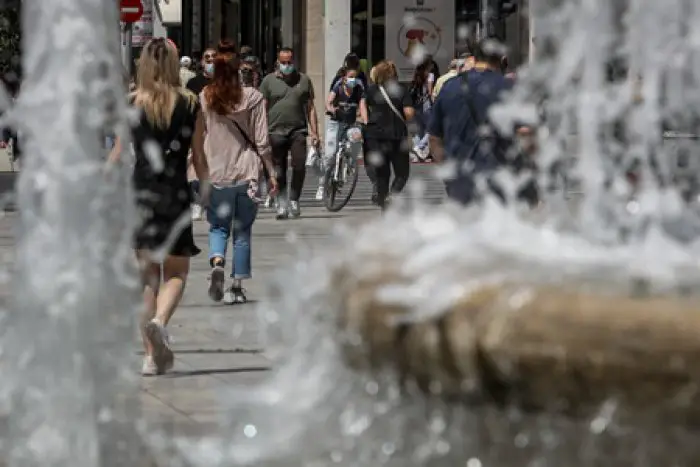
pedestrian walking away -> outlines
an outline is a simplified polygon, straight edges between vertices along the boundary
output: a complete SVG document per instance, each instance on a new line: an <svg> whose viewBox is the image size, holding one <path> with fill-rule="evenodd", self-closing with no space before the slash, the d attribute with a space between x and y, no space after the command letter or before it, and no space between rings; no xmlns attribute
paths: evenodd
<svg viewBox="0 0 700 467"><path fill-rule="evenodd" d="M292 49L284 47L279 50L276 71L266 76L260 86L260 91L267 104L269 134L276 174L279 185L279 193L277 197L277 219L287 219L290 215L297 218L301 213L299 203L306 175L307 136L314 145L319 144L317 115L314 103L314 90L311 80L304 74L297 70ZM287 182L288 159L291 154L292 178L289 188Z"/></svg>
<svg viewBox="0 0 700 467"><path fill-rule="evenodd" d="M374 67L374 82L368 86L365 97L368 113L368 122L366 126L364 145L365 165L374 165L377 182L376 202L382 209L386 208L389 195L400 193L406 185L410 171L410 157L406 122L414 118L415 113L409 91L399 83L395 64L390 61L382 61ZM392 167L394 172L394 180L390 184Z"/></svg>
<svg viewBox="0 0 700 467"><path fill-rule="evenodd" d="M130 95L130 101L140 112L140 118L133 130L133 144L136 156L133 178L137 195L137 203L144 218L135 236L135 246L142 273L145 310L141 327L145 351L142 373L146 375L162 374L173 366L174 360L166 327L182 297L189 272L190 258L200 252L194 241L190 212L191 198L187 181L187 154L193 142L193 130L199 110L196 96L180 87L178 52L164 38L150 40L139 57L135 92ZM199 179L205 182L209 179L207 160L194 142L193 165ZM150 146L157 141L161 151L164 167L153 167ZM112 163L117 162L124 148L118 137L108 160Z"/></svg>
<svg viewBox="0 0 700 467"><path fill-rule="evenodd" d="M517 148L511 135L503 134L489 120L489 110L501 100L505 92L512 88L513 81L503 76L501 70L502 56L491 51L499 49L488 43L491 39L485 39L474 50L476 61L474 68L447 82L439 94L433 110L433 118L429 129L432 149L436 162L453 161L456 167L455 173L445 181L447 195L452 200L465 205L478 201L484 193L477 192L476 178L481 175L485 178L492 193L505 202L505 194L491 176L496 170L506 167L516 171L521 170L525 166L521 157L517 157ZM532 205L537 203L537 187L525 186L516 196Z"/></svg>
<svg viewBox="0 0 700 467"><path fill-rule="evenodd" d="M251 237L260 199L259 188L263 166L267 167L270 174L274 173L267 127L267 119L263 96L254 87L242 87L240 80L240 62L235 53L223 52L221 46L217 51L212 82L204 88L200 96L203 118L198 119L195 130L196 140L202 146L197 149L205 153L210 167L211 192L207 209L207 219L209 223L209 257L211 269L209 288L209 295L212 300L228 304L245 303L247 299L242 283L252 277L251 251L252 245ZM225 288L225 271L228 240L232 239L231 287ZM273 195L277 190L277 181L272 175L267 182Z"/></svg>
<svg viewBox="0 0 700 467"><path fill-rule="evenodd" d="M327 97L326 106L327 113L336 130L334 134L327 134L327 140L324 153L324 160L322 174L319 180L319 185L316 196L317 201L323 199L325 180L325 169L328 165L328 161L335 157L338 142L342 139L343 133L347 131L349 126L353 125L357 122L359 113L359 119L362 124L367 124L367 109L365 101L365 90L358 78L359 71L355 69L343 70L343 78L338 81ZM362 149L358 142L358 147L352 147L354 156L356 160Z"/></svg>

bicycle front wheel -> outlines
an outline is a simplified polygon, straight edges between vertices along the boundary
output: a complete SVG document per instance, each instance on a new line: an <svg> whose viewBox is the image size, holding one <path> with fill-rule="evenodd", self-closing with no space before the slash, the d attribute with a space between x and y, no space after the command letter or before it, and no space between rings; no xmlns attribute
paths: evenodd
<svg viewBox="0 0 700 467"><path fill-rule="evenodd" d="M337 212L347 205L351 198L358 181L359 173L357 162L350 154L346 153L337 159L341 164L336 171L336 159L332 160L327 168L325 180L324 195L325 206L328 211L333 212Z"/></svg>

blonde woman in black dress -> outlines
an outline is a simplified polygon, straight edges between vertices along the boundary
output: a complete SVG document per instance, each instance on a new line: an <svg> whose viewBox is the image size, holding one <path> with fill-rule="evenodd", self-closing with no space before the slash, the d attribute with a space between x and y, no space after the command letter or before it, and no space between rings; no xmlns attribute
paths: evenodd
<svg viewBox="0 0 700 467"><path fill-rule="evenodd" d="M135 245L137 256L142 266L145 309L142 329L145 351L142 373L146 375L162 374L173 366L174 359L166 327L182 297L189 270L191 257L198 254L201 250L194 244L190 207L192 201L187 179L187 160L189 148L193 148L193 166L204 189L209 176L205 155L197 149L202 145L193 144L194 127L200 111L196 96L180 86L178 53L165 39L158 38L150 41L144 48L139 59L135 91L129 95L131 104L140 111L140 118L132 133L136 158L133 179L137 195L137 203L143 216L142 223L136 234ZM117 161L123 149L118 138L109 160ZM160 148L160 163L154 163L153 148Z"/></svg>

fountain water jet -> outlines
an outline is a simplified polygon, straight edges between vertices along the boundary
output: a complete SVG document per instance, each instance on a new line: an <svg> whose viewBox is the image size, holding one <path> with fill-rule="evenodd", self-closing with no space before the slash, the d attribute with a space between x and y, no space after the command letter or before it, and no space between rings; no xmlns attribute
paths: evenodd
<svg viewBox="0 0 700 467"><path fill-rule="evenodd" d="M695 437L696 392L699 381L694 367L697 296L678 298L679 285L698 286L697 237L677 234L697 222L697 212L679 202L677 190L660 175L673 172L661 134L663 124L688 124L695 112L685 104L700 99L700 75L694 58L700 50L693 26L700 18L697 2L638 0L626 2L532 0L541 55L520 77L520 82L501 117L510 121L533 116L533 104L545 109L540 154L541 184L547 187L550 168L570 156L577 167L565 175L583 180L584 195L577 213L549 210L550 217L533 221L489 204L481 213L418 208L409 215L394 213L339 238L331 257L305 262L280 282L281 296L262 307L272 335L281 337L279 367L267 385L232 396L234 439L223 442L232 463L282 465L291 460L302 465L493 465L497 467L531 465L696 465L700 453L687 442ZM478 378L461 380L454 375L492 376L474 354L484 344L497 360L495 373L516 387L514 404L453 405L450 395L459 394L462 403L479 384ZM629 424L626 395L635 395L635 385L644 381L645 371L652 371L657 385L645 386L631 406L634 423ZM533 377L532 356L547 348L552 367L540 366L540 381ZM643 180L635 188L627 182L628 171L637 164ZM469 313L497 317L492 323L469 324ZM650 358L629 366L626 353L639 351ZM591 394L596 396L585 415L573 416ZM548 206L562 206L560 192L546 195ZM622 59L629 71L626 79L620 78L617 67ZM660 413L647 417L645 404L657 404ZM517 389L531 392L532 400L517 400ZM620 333L594 332L611 323ZM579 392L567 401L559 389ZM622 386L605 384L619 376ZM485 396L497 398L493 384ZM395 396L399 387L406 392L404 398ZM591 332L577 337L577 327ZM688 144L697 155L697 141Z"/></svg>
<svg viewBox="0 0 700 467"><path fill-rule="evenodd" d="M134 429L139 403L135 368L130 368L137 296L131 239L135 218L126 171L105 174L103 136L115 116L124 116L126 107L119 56L116 2L107 7L103 0L24 0L22 5L24 38L22 91L12 115L25 137L25 154L17 188L19 215L16 279L13 306L3 324L4 359L1 379L9 413L10 435L5 459L13 466L55 466L140 465L144 456Z"/></svg>
<svg viewBox="0 0 700 467"><path fill-rule="evenodd" d="M334 256L300 263L297 272L278 281L279 297L271 299L262 311L270 332L271 353L278 356L278 370L264 387L233 392L232 430L189 451L193 460L210 465L397 465L401 466L484 465L641 465L638 461L692 466L698 454L690 447L673 452L666 446L683 446L667 426L657 427L658 441L615 430L615 401L606 401L588 424L578 425L565 417L533 416L516 407L499 410L448 405L442 386L419 381L430 397L412 397L415 387L400 387L393 368L358 373L346 366L339 337L358 347L371 340L359 333L338 333L338 322L348 308L370 311L391 308L405 311L409 319L393 323L416 333L410 367L423 372L431 361L435 335L431 320L446 313L464 297L488 284L514 283L519 293L506 293L509 305L526 302L529 290L523 284L589 286L587 291L627 294L630 275L641 273L666 294L695 266L692 248L680 247L660 233L623 246L617 240L628 199L614 190L592 194L609 176L615 189L625 164L609 162L621 153L623 161L635 151L659 150L652 119L635 120L636 112L625 107L625 84L610 85L601 78L615 24L604 2L569 2L543 15L552 23L538 36L560 40L560 51L525 74L513 102L524 107L540 85L548 96L549 139L543 141L545 156L561 157L561 144L582 158L581 175L589 189L579 234L561 234L555 221L534 226L510 212L491 207L480 213L455 213L418 207L409 215L393 214L352 234L340 234ZM24 54L27 78L16 114L28 135L27 158L19 188L22 227L14 312L7 317L3 342L7 347L2 380L11 393L12 465L139 465L138 441L128 437L135 415L126 409L136 407L134 373L124 371L130 349L134 278L130 268L130 198L123 180L105 183L100 172L100 119L104 89L119 89L114 81L102 89L105 69L117 80L115 12L96 0L25 0L25 30L30 32ZM643 64L645 104L658 114L677 108L685 92L696 98L691 86L682 82L679 89L662 85L660 56L646 54L631 38L625 52ZM630 38L640 34L642 25L686 11L680 2L664 3L635 0ZM628 124L633 143L619 145L606 131L616 118ZM652 208L642 211L656 226L665 213ZM660 86L674 98L667 106L655 97ZM379 337L388 324L379 320L367 329ZM590 139L578 145L569 141L571 129ZM591 50L586 50L589 29L599 34ZM692 40L679 51L682 57L698 48ZM698 13L693 9L679 23L697 21ZM682 35L663 31L679 44ZM653 182L646 191L659 193ZM370 285L358 280L377 277ZM130 420L113 418L123 412ZM691 83L699 76L693 67Z"/></svg>

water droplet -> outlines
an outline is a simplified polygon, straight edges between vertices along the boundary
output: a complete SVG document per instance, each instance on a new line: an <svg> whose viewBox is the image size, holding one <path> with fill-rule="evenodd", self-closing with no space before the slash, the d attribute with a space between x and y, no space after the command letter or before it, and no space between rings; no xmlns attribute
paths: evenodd
<svg viewBox="0 0 700 467"><path fill-rule="evenodd" d="M229 203L222 203L218 208L216 211L217 216L224 218L228 216L231 211L231 207Z"/></svg>
<svg viewBox="0 0 700 467"><path fill-rule="evenodd" d="M160 145L154 141L146 141L143 145L143 151L146 158L151 166L152 170L156 173L162 172L164 168L164 164Z"/></svg>
<svg viewBox="0 0 700 467"><path fill-rule="evenodd" d="M245 426L243 431L245 436L249 438L254 438L257 434L257 428L253 425L249 424Z"/></svg>
<svg viewBox="0 0 700 467"><path fill-rule="evenodd" d="M432 417L430 424L430 430L434 433L439 434L445 431L447 425L443 416L441 415L437 415Z"/></svg>
<svg viewBox="0 0 700 467"><path fill-rule="evenodd" d="M384 157L382 153L378 151L373 151L368 154L367 159L370 164L374 166L380 166L382 165L384 161Z"/></svg>
<svg viewBox="0 0 700 467"><path fill-rule="evenodd" d="M528 435L524 433L519 433L521 434L516 435L514 442L516 447L520 448L524 448L528 446L529 444L529 439Z"/></svg>
<svg viewBox="0 0 700 467"><path fill-rule="evenodd" d="M466 463L466 467L482 467L482 463L479 459L475 458L470 458Z"/></svg>
<svg viewBox="0 0 700 467"><path fill-rule="evenodd" d="M390 456L394 454L396 450L396 447L394 443L389 442L385 442L381 447L382 453L386 455L386 456Z"/></svg>
<svg viewBox="0 0 700 467"><path fill-rule="evenodd" d="M336 450L332 452L331 452L330 456L332 461L335 463L339 463L342 462L343 458L342 452Z"/></svg>
<svg viewBox="0 0 700 467"><path fill-rule="evenodd" d="M375 381L368 381L365 387L366 392L371 395L377 395L379 391L379 386L377 382Z"/></svg>
<svg viewBox="0 0 700 467"><path fill-rule="evenodd" d="M436 444L435 450L438 455L443 456L449 453L449 452L451 448L450 444L446 441L444 440L439 440Z"/></svg>

